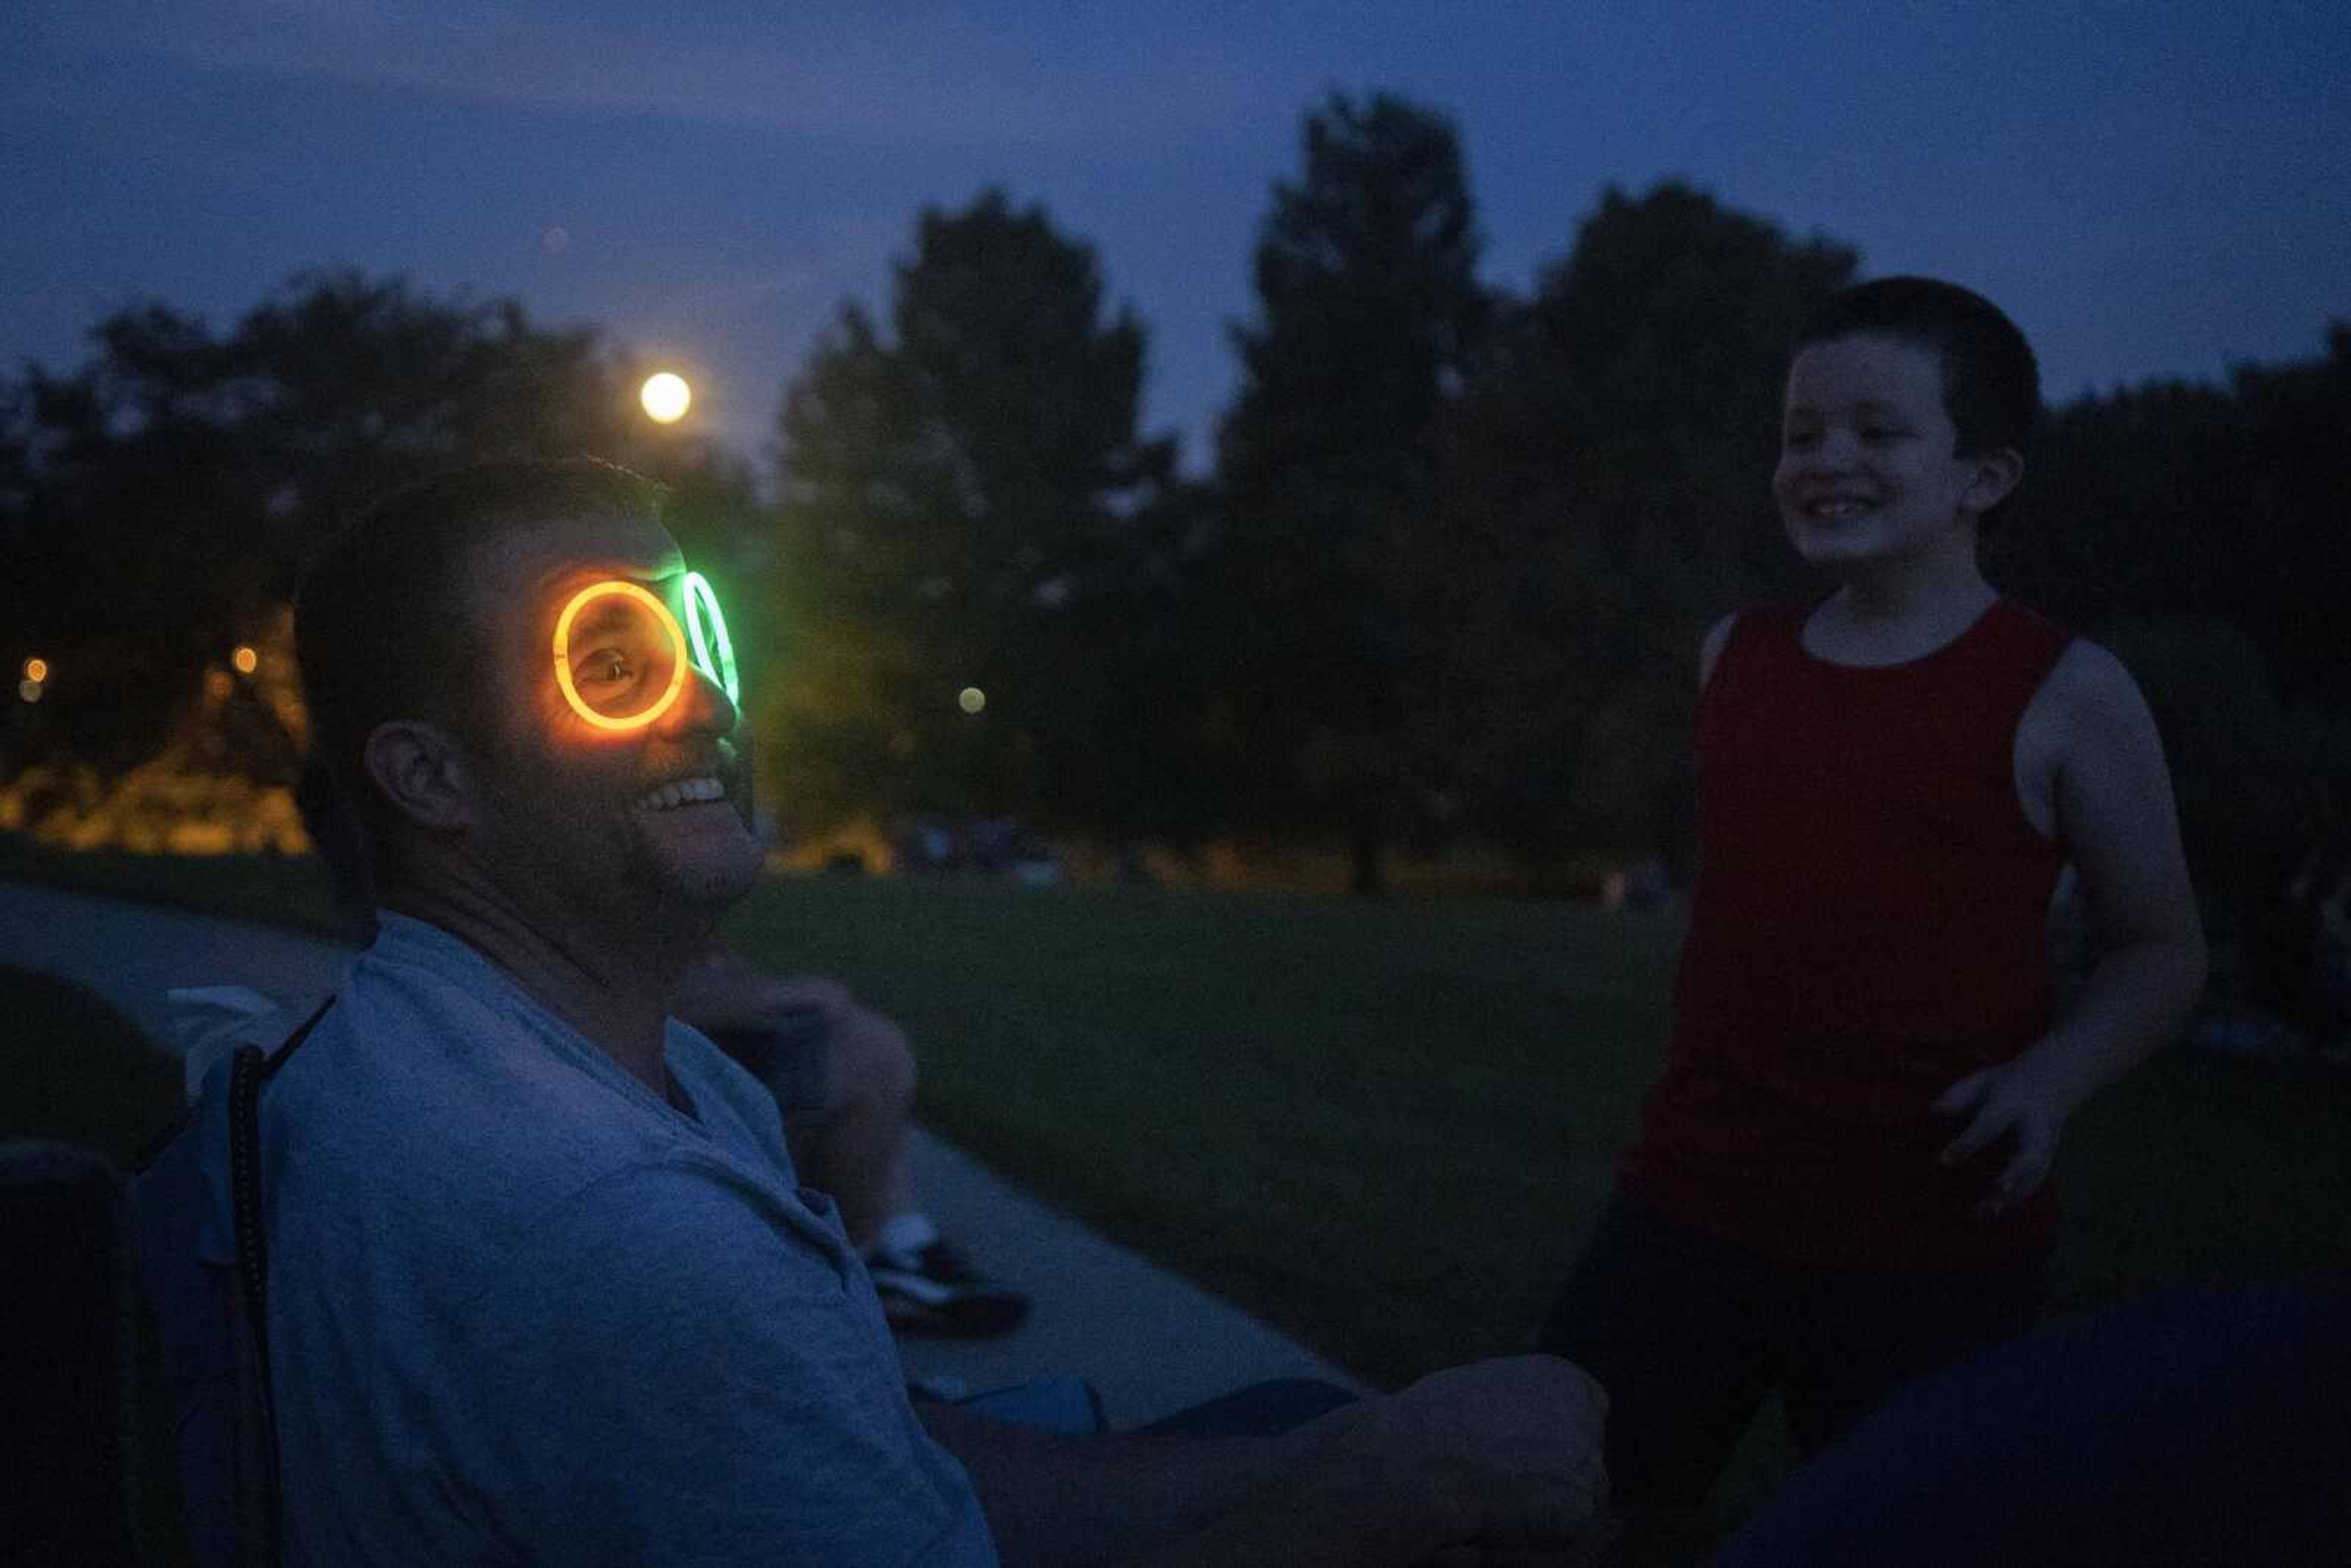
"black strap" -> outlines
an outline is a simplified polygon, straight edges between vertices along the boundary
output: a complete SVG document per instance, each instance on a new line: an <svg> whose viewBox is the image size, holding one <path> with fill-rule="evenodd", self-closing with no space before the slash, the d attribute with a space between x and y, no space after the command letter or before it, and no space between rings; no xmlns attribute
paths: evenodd
<svg viewBox="0 0 2351 1568"><path fill-rule="evenodd" d="M262 1085L279 1070L317 1025L334 1000L330 996L273 1052L265 1054L258 1046L246 1045L235 1051L229 1088L230 1168L236 1262L245 1288L246 1311L256 1344L266 1347L266 1242L263 1217L257 1104Z"/></svg>
<svg viewBox="0 0 2351 1568"><path fill-rule="evenodd" d="M263 1075L265 1081L281 1069L298 1048L308 1036L332 1005L335 998L330 994L275 1051L270 1052Z"/></svg>
<svg viewBox="0 0 2351 1568"><path fill-rule="evenodd" d="M267 1061L260 1046L239 1046L233 1057L229 1087L230 1173L235 1260L249 1333L256 1345L266 1345L266 1249L262 1207L257 1115L259 1092ZM259 1362L266 1383L267 1363L265 1355Z"/></svg>
<svg viewBox="0 0 2351 1568"><path fill-rule="evenodd" d="M278 1532L277 1446L267 1348L266 1312L267 1262L260 1163L258 1105L261 1088L309 1034L334 1000L330 996L271 1054L252 1044L238 1048L233 1055L229 1085L230 1178L235 1268L246 1323L253 1390L249 1403L260 1450L251 1465L240 1467L249 1495L239 1501L250 1527L241 1531L248 1562L275 1563Z"/></svg>

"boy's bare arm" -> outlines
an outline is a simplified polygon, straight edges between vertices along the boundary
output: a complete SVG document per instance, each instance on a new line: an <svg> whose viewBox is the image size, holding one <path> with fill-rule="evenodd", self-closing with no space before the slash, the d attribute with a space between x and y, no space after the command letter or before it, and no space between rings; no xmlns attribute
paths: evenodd
<svg viewBox="0 0 2351 1568"><path fill-rule="evenodd" d="M2204 937L2181 843L2168 766L2152 716L2127 670L2107 651L2086 643L2077 647L2064 690L2055 801L2058 826L2088 899L2102 953L2079 1005L2035 1051L2060 1070L2076 1103L2123 1075L2177 1030L2197 1001L2207 976Z"/></svg>
<svg viewBox="0 0 2351 1568"><path fill-rule="evenodd" d="M1600 1450L1605 1396L1583 1370L1554 1357L1524 1355L1439 1372L1395 1396L1364 1400L1279 1437L1205 1440L1140 1436L1074 1438L1019 1431L949 1406L918 1406L925 1427L967 1467L1007 1563L1129 1563L1143 1568L1217 1565L1410 1564L1464 1542L1501 1549L1565 1550L1595 1525L1606 1491Z"/></svg>
<svg viewBox="0 0 2351 1568"><path fill-rule="evenodd" d="M1945 1155L1954 1164L2013 1131L2019 1145L1987 1202L1992 1211L2030 1196L2046 1177L2063 1123L2090 1095L2125 1074L2179 1029L2200 994L2206 976L2206 946L2180 841L2168 768L2152 716L2130 675L2112 654L2092 643L2077 643L2066 653L2026 722L2047 724L2055 759L2053 800L2056 824L2089 901L2101 952L2083 993L2070 1015L2015 1061L1963 1080L1937 1102L1938 1110L1971 1118Z"/></svg>

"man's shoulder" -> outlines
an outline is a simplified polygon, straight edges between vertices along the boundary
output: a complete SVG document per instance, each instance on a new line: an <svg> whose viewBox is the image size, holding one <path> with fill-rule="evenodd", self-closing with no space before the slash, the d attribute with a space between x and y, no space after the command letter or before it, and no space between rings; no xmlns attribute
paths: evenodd
<svg viewBox="0 0 2351 1568"><path fill-rule="evenodd" d="M761 1153L737 1138L701 1151L664 1109L609 1059L551 1019L533 1019L510 998L451 977L362 960L308 1039L273 1078L264 1096L265 1137L282 1153L289 1202L320 1211L364 1201L384 1223L403 1213L436 1232L440 1218L462 1213L486 1241L527 1233L541 1216L627 1171L733 1161L757 1180Z"/></svg>

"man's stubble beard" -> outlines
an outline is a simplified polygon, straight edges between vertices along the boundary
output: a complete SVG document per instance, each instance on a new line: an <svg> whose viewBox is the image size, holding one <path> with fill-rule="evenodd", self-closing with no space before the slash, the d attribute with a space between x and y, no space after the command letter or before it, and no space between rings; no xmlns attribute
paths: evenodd
<svg viewBox="0 0 2351 1568"><path fill-rule="evenodd" d="M657 816L636 806L637 781L613 782L609 792L591 789L576 797L560 788L563 770L546 757L499 756L495 800L512 852L507 862L526 880L528 903L544 908L549 894L570 908L549 910L550 916L620 926L615 935L641 935L654 927L709 928L755 887L765 868L755 831L751 760L747 754L731 749L717 770L746 839L737 863L721 866L661 843ZM546 831L549 817L595 825L567 840Z"/></svg>
<svg viewBox="0 0 2351 1568"><path fill-rule="evenodd" d="M735 864L725 866L707 865L698 858L684 860L660 852L648 834L633 833L623 863L630 883L646 889L664 915L687 919L705 918L714 921L728 911L755 887L761 873L760 857L749 844L747 829L747 847Z"/></svg>

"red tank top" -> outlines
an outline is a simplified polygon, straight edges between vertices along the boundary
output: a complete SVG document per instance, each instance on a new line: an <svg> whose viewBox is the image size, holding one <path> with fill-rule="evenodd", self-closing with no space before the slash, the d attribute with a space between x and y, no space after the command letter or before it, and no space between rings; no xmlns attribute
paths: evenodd
<svg viewBox="0 0 2351 1568"><path fill-rule="evenodd" d="M1799 638L1811 606L1769 605L1739 615L1703 693L1698 717L1699 867L1677 987L1667 1065L1619 1171L1625 1188L1686 1224L1784 1259L1806 1262L1932 1266L2003 1257L2052 1241L2058 1214L2049 1189L1991 1224L1969 1214L1999 1168L1992 1155L1947 1172L1937 1158L1960 1124L1930 1113L1931 1102L1961 1076L2013 1057L2050 1027L2051 992L2043 933L2064 850L2028 823L2016 797L2012 754L2020 717L2070 639L2038 614L2000 600L1956 641L1920 659L1887 668L1834 665L1806 653Z"/></svg>

